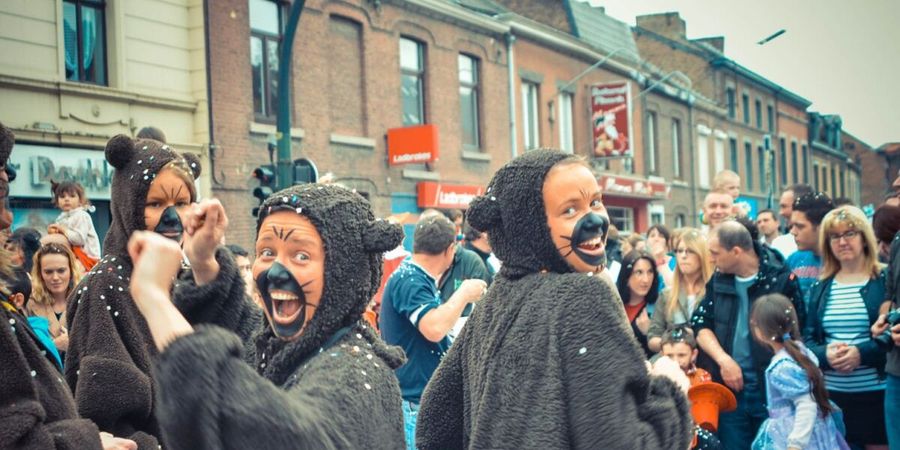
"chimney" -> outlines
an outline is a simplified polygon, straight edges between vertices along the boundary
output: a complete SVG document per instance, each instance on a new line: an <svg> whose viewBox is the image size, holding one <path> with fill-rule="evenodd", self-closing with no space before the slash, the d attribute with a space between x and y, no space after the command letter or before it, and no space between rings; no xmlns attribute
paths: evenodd
<svg viewBox="0 0 900 450"><path fill-rule="evenodd" d="M724 54L724 36L716 36L714 37L708 37L696 39L693 41L700 43L704 43L716 48L719 52Z"/></svg>
<svg viewBox="0 0 900 450"><path fill-rule="evenodd" d="M684 20L680 16L678 12L662 13L638 16L636 18L636 26L646 29L673 40L683 41L686 40L686 26Z"/></svg>

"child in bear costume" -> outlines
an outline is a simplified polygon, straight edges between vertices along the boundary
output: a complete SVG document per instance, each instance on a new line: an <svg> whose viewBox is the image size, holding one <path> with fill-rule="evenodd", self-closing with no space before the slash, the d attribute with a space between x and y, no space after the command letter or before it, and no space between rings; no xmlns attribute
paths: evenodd
<svg viewBox="0 0 900 450"><path fill-rule="evenodd" d="M369 205L360 195L337 185L298 185L274 194L261 205L253 277L270 326L256 338L255 347L247 361L241 357L243 345L240 338L227 330L211 326L193 328L180 318L166 296L172 275L160 272L158 261L178 257L168 241L144 233L134 238L131 247L137 265L131 288L161 351L157 367L160 406L158 414L168 446L174 449L321 449L342 448L401 449L404 443L400 388L393 370L405 362L401 349L387 346L361 318L366 305L379 286L383 253L397 246L403 237L401 226L375 219Z"/></svg>
<svg viewBox="0 0 900 450"><path fill-rule="evenodd" d="M154 140L135 140L120 134L109 141L105 150L106 158L115 169L111 191L112 222L104 241L104 255L95 267L84 277L68 302L67 316L70 327L70 342L65 364L66 379L74 394L79 413L96 423L101 430L136 441L141 449L158 449L161 443L154 396L156 388L150 364L157 352L145 320L136 307L129 291L129 285L133 264L127 250L128 239L135 231L149 229L183 243L184 253L193 268L174 265L180 273L173 297L175 304L192 323L214 323L236 331L246 340L260 321L257 310L243 294L244 284L230 254L223 248L217 248L227 222L220 204L214 200L198 204L192 182L200 173L200 163L193 155L176 153L169 146Z"/></svg>
<svg viewBox="0 0 900 450"><path fill-rule="evenodd" d="M675 383L666 377L649 375L643 354L632 333L615 289L596 275L605 260L603 248L609 224L595 177L582 160L555 150L534 150L512 160L496 173L485 194L471 202L467 215L473 228L487 232L492 247L503 267L427 385L419 411L416 437L418 449L507 448L652 449L688 449L691 439L691 418L687 398Z"/></svg>

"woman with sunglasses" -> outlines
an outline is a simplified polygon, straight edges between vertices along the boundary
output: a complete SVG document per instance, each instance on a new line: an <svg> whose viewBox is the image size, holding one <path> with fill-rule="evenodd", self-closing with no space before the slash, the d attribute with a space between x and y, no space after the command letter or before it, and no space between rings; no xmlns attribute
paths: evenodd
<svg viewBox="0 0 900 450"><path fill-rule="evenodd" d="M847 205L832 210L824 218L819 228L819 245L824 263L819 279L811 288L808 307L808 316L803 334L806 346L816 355L823 373L829 397L843 410L847 433L846 440L852 446L870 449L887 448L884 411L880 406L884 400L884 379L885 355L870 334L870 327L878 319L879 307L885 296L885 275L877 259L877 248L873 230L864 213L856 207Z"/></svg>
<svg viewBox="0 0 900 450"><path fill-rule="evenodd" d="M671 285L662 291L661 298L663 302L659 307L655 309L647 335L649 349L653 352L660 352L662 339L666 330L688 323L696 306L702 298L705 292L705 286L714 272L705 236L698 229L688 229L680 233L675 243L675 252L676 264Z"/></svg>

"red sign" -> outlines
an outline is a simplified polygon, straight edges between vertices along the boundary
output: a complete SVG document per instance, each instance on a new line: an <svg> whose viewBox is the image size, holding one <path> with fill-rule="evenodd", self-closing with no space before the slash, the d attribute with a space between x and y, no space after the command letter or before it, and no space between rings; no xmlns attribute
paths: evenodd
<svg viewBox="0 0 900 450"><path fill-rule="evenodd" d="M389 129L387 135L387 142L389 165L397 165L415 163L427 163L436 161L438 154L438 130L436 125L427 124L423 125Z"/></svg>
<svg viewBox="0 0 900 450"><path fill-rule="evenodd" d="M620 82L591 85L591 107L593 131L594 157L630 156L633 151L631 143L631 127L630 123L631 111L630 86L629 82Z"/></svg>
<svg viewBox="0 0 900 450"><path fill-rule="evenodd" d="M420 208L459 209L465 209L474 198L484 193L484 188L480 186L466 185L455 185L432 182L419 182L417 185L417 203Z"/></svg>
<svg viewBox="0 0 900 450"><path fill-rule="evenodd" d="M601 189L605 195L616 195L616 194L635 197L660 198L668 198L668 188L664 182L656 182L645 180L604 175L599 177L598 181Z"/></svg>

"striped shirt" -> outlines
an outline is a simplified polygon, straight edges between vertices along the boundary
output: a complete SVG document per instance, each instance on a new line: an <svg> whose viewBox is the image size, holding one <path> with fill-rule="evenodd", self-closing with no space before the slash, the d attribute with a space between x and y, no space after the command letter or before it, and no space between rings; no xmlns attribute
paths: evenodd
<svg viewBox="0 0 900 450"><path fill-rule="evenodd" d="M833 280L829 297L827 300L822 323L825 332L826 344L836 343L846 343L850 345L858 345L868 341L870 337L869 329L870 325L868 313L860 291L868 283L843 284ZM849 373L841 373L831 369L823 371L827 390L843 392L864 392L884 389L884 382L879 380L878 373L876 368L860 365L853 371Z"/></svg>

